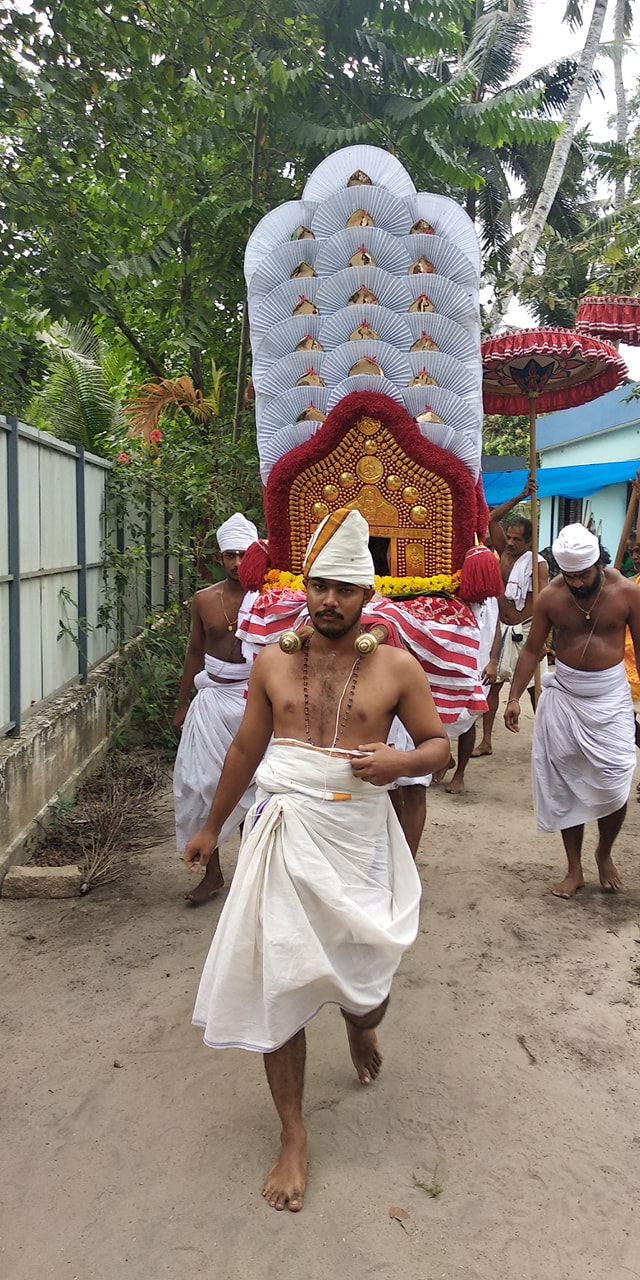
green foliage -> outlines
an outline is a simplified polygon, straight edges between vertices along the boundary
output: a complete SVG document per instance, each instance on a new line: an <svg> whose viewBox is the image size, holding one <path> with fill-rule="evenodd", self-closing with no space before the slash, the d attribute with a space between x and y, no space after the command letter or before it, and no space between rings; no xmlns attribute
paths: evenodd
<svg viewBox="0 0 640 1280"><path fill-rule="evenodd" d="M138 737L150 745L175 751L176 737L173 727L178 687L187 645L190 625L190 611L187 604L177 602L160 615L152 615L148 618L131 661L130 676L136 696L132 714L132 724Z"/></svg>
<svg viewBox="0 0 640 1280"><path fill-rule="evenodd" d="M483 431L483 453L490 455L523 457L529 459L529 441L530 425L528 416L485 415Z"/></svg>
<svg viewBox="0 0 640 1280"><path fill-rule="evenodd" d="M28 411L29 422L60 438L98 454L108 452L108 439L123 424L119 400L113 389L119 373L116 355L99 342L91 328L85 324L72 325L64 322L41 332L39 338L49 350L50 366L41 389L32 401Z"/></svg>

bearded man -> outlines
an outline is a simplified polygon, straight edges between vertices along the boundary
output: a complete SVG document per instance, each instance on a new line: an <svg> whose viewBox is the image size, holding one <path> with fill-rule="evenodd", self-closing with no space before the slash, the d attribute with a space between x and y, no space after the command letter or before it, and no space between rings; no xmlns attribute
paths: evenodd
<svg viewBox="0 0 640 1280"><path fill-rule="evenodd" d="M635 584L610 567L604 568L599 540L579 523L563 528L551 549L561 572L539 596L534 607L532 625L516 668L505 714L506 728L517 733L520 710L519 700L528 685L550 628L556 628L556 661L553 673L543 677L543 688L534 724L532 763L533 796L538 829L547 832L560 831L568 862L567 875L551 889L556 897L571 898L584 884L581 856L585 822L596 820L600 833L595 853L601 887L613 893L621 888L621 879L612 859L612 846L623 824L635 763L633 705L624 667L625 629L630 628L637 664L640 656L640 594Z"/></svg>

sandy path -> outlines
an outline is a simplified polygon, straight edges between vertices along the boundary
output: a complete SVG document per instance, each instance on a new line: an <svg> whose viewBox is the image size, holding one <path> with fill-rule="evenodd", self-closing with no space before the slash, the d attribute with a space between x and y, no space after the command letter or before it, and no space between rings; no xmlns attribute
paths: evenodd
<svg viewBox="0 0 640 1280"><path fill-rule="evenodd" d="M592 862L593 832L587 842L588 887L571 904L552 899L546 888L562 867L558 838L535 835L528 784L529 718L519 739L496 731L497 756L469 764L469 795L459 800L434 787L420 859L425 888L421 934L400 972L383 1032L384 1075L367 1091L355 1083L339 1015L327 1008L309 1028L308 1116L313 1160L303 1214L275 1213L260 1198L261 1181L276 1149L277 1132L259 1057L241 1052L209 1053L189 1023L196 985L220 904L190 912L179 899L186 877L173 851L167 802L159 815L169 838L139 856L126 883L64 903L0 903L3 944L1 1027L3 1204L0 1219L0 1274L8 1280L175 1280L303 1277L307 1280L621 1280L640 1275L640 1050L640 869L637 855L640 815L635 799L617 848L627 892L615 899L598 891ZM222 863L231 871L236 845L228 843ZM416 1183L432 1186L435 1178L443 1192L435 1199ZM409 1215L402 1223L388 1215L396 1205Z"/></svg>

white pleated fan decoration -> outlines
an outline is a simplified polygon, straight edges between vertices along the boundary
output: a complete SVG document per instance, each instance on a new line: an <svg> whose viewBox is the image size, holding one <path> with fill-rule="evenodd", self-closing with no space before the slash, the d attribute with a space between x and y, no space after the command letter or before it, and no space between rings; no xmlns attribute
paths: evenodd
<svg viewBox="0 0 640 1280"><path fill-rule="evenodd" d="M373 225L397 236L407 235L411 225L410 212L406 202L398 199L383 187L352 187L343 189L316 206L311 226L313 232L317 239L322 239L332 235L346 228L348 220L362 210L371 217Z"/></svg>
<svg viewBox="0 0 640 1280"><path fill-rule="evenodd" d="M479 277L481 268L481 257L480 248L474 225L464 209L449 197L433 193L419 192L407 198L406 205L410 213L409 228L422 218L432 226L435 234L451 242L468 257Z"/></svg>
<svg viewBox="0 0 640 1280"><path fill-rule="evenodd" d="M471 435L461 431L457 432L450 428L437 423L417 423L421 436L449 452L465 464L472 474L476 481L480 471L481 456L480 447Z"/></svg>
<svg viewBox="0 0 640 1280"><path fill-rule="evenodd" d="M481 445L481 420L468 402L462 399L452 391L436 387L414 387L401 389L402 401L412 417L417 418L428 409L441 418L444 424L456 430L463 431L478 439Z"/></svg>
<svg viewBox="0 0 640 1280"><path fill-rule="evenodd" d="M336 406L345 395L358 392L374 392L388 396L400 405L404 402L401 389L384 377L365 375L357 375L341 382L329 389L328 400L329 411Z"/></svg>
<svg viewBox="0 0 640 1280"><path fill-rule="evenodd" d="M307 315L289 318L267 332L254 345L253 370L272 364L283 356L295 352L297 345L309 336L319 342L322 323L322 316ZM324 341L320 344L324 347Z"/></svg>
<svg viewBox="0 0 640 1280"><path fill-rule="evenodd" d="M423 295L437 313L451 318L463 327L479 343L480 326L478 305L473 305L464 289L447 278L436 275L407 276L404 284L410 296L410 301L407 310ZM429 312L421 310L416 313L428 316Z"/></svg>
<svg viewBox="0 0 640 1280"><path fill-rule="evenodd" d="M453 391L464 400L470 402L472 408L482 417L482 386L480 378L460 361L449 355L440 352L420 351L408 353L406 357L410 367L410 377L417 377L424 370L428 376L433 377L437 387Z"/></svg>
<svg viewBox="0 0 640 1280"><path fill-rule="evenodd" d="M259 451L260 461L260 472L263 484L267 483L270 472L277 461L290 451L314 436L322 426L322 422L314 420L288 424L270 435Z"/></svg>
<svg viewBox="0 0 640 1280"><path fill-rule="evenodd" d="M302 200L285 202L265 215L256 226L247 243L245 251L244 266L245 278L248 287L255 271L275 248L288 242L299 226L309 227L315 212L315 206Z"/></svg>
<svg viewBox="0 0 640 1280"><path fill-rule="evenodd" d="M407 171L398 159L385 150L365 144L356 144L342 149L325 158L316 168L308 179L303 192L303 201L321 202L341 189L348 188L350 179L358 170L369 177L371 185L383 187L399 199L416 193L416 188ZM366 190L366 186L358 186L359 190Z"/></svg>
<svg viewBox="0 0 640 1280"><path fill-rule="evenodd" d="M268 332L271 328L298 313L298 308L302 307L303 299L316 306L320 283L316 277L302 280L289 280L280 285L265 297L249 298L248 304L252 341Z"/></svg>
<svg viewBox="0 0 640 1280"><path fill-rule="evenodd" d="M364 267L356 269L349 267L332 276L320 279L317 294L317 300L321 314L328 315L344 308L348 305L362 305L362 299L350 304L350 298L363 289L370 292L377 300L377 305L401 312L406 311L413 296L410 287L410 277L396 277L376 267Z"/></svg>
<svg viewBox="0 0 640 1280"><path fill-rule="evenodd" d="M357 341L358 337L350 338L351 334L362 328L368 328L378 335L379 340L406 351L410 348L412 342L411 329L407 322L409 318L385 307L374 305L360 304L349 306L323 318L322 325L322 346L328 351L341 344L350 341ZM367 336L364 332L361 337L367 341Z"/></svg>
<svg viewBox="0 0 640 1280"><path fill-rule="evenodd" d="M413 234L400 239L401 243L411 264L423 258L434 267L434 273L449 278L462 287L474 300L479 286L479 276L477 270L466 255L453 244L437 235ZM422 273L427 279L429 273Z"/></svg>
<svg viewBox="0 0 640 1280"><path fill-rule="evenodd" d="M263 445L270 436L282 428L284 424L296 423L297 419L311 406L316 410L326 415L328 411L329 392L328 388L310 387L295 387L271 399L259 418L256 414L258 452L261 454Z"/></svg>
<svg viewBox="0 0 640 1280"><path fill-rule="evenodd" d="M268 397L278 396L281 392L294 388L306 374L311 373L327 383L327 377L322 368L328 356L322 352L305 351L288 354L282 357L258 375L258 381L254 372L254 383L258 394ZM307 389L314 390L313 384L308 384Z"/></svg>
<svg viewBox="0 0 640 1280"><path fill-rule="evenodd" d="M385 342L368 339L347 342L326 352L324 356L323 377L329 387L349 377L368 376L363 369L354 374L350 374L350 370L362 361L369 360L382 369L382 375L390 381L399 385L406 385L411 375L410 356Z"/></svg>
<svg viewBox="0 0 640 1280"><path fill-rule="evenodd" d="M361 270L368 263L350 264L351 257L358 257L360 248L373 259L371 265L398 276L406 274L411 261L406 245L407 238L397 237L386 231L376 227L366 228L356 227L342 230L327 239L318 242L315 268L319 276L330 275L350 267L354 274Z"/></svg>
<svg viewBox="0 0 640 1280"><path fill-rule="evenodd" d="M473 341L469 333L455 321L437 313L428 314L406 314L402 318L410 333L408 350L424 336L437 344L438 350L464 362L475 371L481 370L481 359L479 345ZM326 324L331 323L328 317Z"/></svg>
<svg viewBox="0 0 640 1280"><path fill-rule="evenodd" d="M306 264L318 274L315 263L320 247L316 240L302 240L297 242L277 246L256 269L251 279L249 287L249 298L253 300L265 296L283 283L293 278L298 279L301 287L308 276L293 277L292 274L299 264Z"/></svg>

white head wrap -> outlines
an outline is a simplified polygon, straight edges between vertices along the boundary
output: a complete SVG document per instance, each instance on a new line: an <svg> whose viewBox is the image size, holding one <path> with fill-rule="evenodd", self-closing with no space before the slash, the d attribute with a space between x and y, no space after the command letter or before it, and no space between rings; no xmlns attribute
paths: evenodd
<svg viewBox="0 0 640 1280"><path fill-rule="evenodd" d="M307 548L303 568L304 575L344 582L364 587L374 587L374 565L368 543L369 529L367 522L357 510L338 509L324 518L311 538Z"/></svg>
<svg viewBox="0 0 640 1280"><path fill-rule="evenodd" d="M236 512L218 528L216 536L220 552L231 551L245 551L254 542L258 541L259 536L256 526L239 512Z"/></svg>
<svg viewBox="0 0 640 1280"><path fill-rule="evenodd" d="M601 550L598 538L581 524L577 523L563 527L552 545L552 553L561 570L568 573L579 573L586 570L596 564L600 557Z"/></svg>

